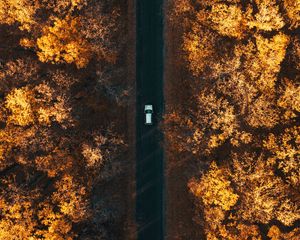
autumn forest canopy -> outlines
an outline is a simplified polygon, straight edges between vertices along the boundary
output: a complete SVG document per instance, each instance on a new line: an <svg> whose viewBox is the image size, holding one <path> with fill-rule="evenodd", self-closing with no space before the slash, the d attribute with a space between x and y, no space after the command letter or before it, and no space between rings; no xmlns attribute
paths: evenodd
<svg viewBox="0 0 300 240"><path fill-rule="evenodd" d="M300 0L294 0L248 0L178 0L172 1L169 13L170 26L175 29L177 53L183 61L176 63L180 70L174 92L180 92L183 87L187 90L176 97L174 103L165 117L164 126L173 167L190 169L185 174L189 176L186 185L193 200L194 220L199 228L203 228L205 238L210 240L229 239L243 240L250 239L292 240L300 239L300 158L300 128L299 124L300 98L299 72L300 42L299 34L300 18Z"/></svg>
<svg viewBox="0 0 300 240"><path fill-rule="evenodd" d="M158 126L165 136L161 145L165 148L166 186L166 216L174 216L175 226L166 226L170 240L177 239L197 240L179 236L197 236L187 232L199 234L201 240L300 240L300 34L300 0L165 0L165 58L166 112ZM135 183L135 163L130 161L135 125L127 119L134 119L135 83L130 82L130 74L135 71L133 56L135 28L127 0L0 0L0 240L93 240L129 239L128 232L137 227L129 225L129 218L134 219L134 191L130 186Z"/></svg>
<svg viewBox="0 0 300 240"><path fill-rule="evenodd" d="M0 0L0 236L1 240L51 239L55 240L86 239L119 239L126 215L124 192L115 190L117 186L126 189L126 181L122 177L127 164L124 158L126 147L126 132L124 127L118 127L117 111L118 117L125 118L126 92L125 64L120 53L125 47L126 37L126 1L66 0Z"/></svg>

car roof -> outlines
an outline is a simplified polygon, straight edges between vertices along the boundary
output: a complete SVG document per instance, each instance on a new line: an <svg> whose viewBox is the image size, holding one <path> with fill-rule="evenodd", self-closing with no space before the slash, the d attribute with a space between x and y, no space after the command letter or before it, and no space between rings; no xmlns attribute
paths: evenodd
<svg viewBox="0 0 300 240"><path fill-rule="evenodd" d="M148 105L145 105L145 110L152 110L153 108L154 107L150 104L146 104Z"/></svg>

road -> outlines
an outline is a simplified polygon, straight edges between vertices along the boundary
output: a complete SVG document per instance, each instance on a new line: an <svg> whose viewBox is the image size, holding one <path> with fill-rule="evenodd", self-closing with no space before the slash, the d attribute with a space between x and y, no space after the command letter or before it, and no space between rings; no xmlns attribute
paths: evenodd
<svg viewBox="0 0 300 240"><path fill-rule="evenodd" d="M162 139L162 135L158 128L158 124L162 116L164 107L163 86L163 9L163 0L136 0L137 22L136 56L137 64L137 94L136 135L137 139L136 146L137 151L136 154L137 163L136 174L137 188L136 203L136 218L138 226L138 240L162 240L164 231L164 215L163 192L164 180ZM154 126L144 126L144 104L152 104L154 108Z"/></svg>

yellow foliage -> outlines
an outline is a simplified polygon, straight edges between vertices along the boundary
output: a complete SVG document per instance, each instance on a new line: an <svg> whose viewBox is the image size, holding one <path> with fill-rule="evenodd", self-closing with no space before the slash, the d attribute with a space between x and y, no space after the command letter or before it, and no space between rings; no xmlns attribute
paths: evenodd
<svg viewBox="0 0 300 240"><path fill-rule="evenodd" d="M87 4L87 0L71 0L71 5L74 7L78 7L82 5L86 5Z"/></svg>
<svg viewBox="0 0 300 240"><path fill-rule="evenodd" d="M265 38L260 35L256 35L256 43L258 52L258 56L261 61L261 62L269 71L278 72L279 72L280 68L280 64L283 60L285 56L286 52L286 49L289 43L289 37L283 33L279 33L270 39Z"/></svg>
<svg viewBox="0 0 300 240"><path fill-rule="evenodd" d="M26 239L30 240L34 240L34 233L37 223L34 219L34 214L32 205L30 201L24 200L22 202L8 203L4 199L0 199L0 210L1 214L0 223L0 240L22 240Z"/></svg>
<svg viewBox="0 0 300 240"><path fill-rule="evenodd" d="M270 240L280 240L281 238L281 232L279 228L276 226L274 225L269 229L267 237L268 236L270 238L272 239Z"/></svg>
<svg viewBox="0 0 300 240"><path fill-rule="evenodd" d="M67 100L65 96L60 96L54 97L54 89L49 87L47 84L42 83L42 84L36 86L35 89L40 97L39 99L35 99L35 106L34 111L37 118L37 122L41 124L41 125L45 125L49 126L54 121L58 122L64 129L67 125L72 126L73 122L71 115L71 107L67 105Z"/></svg>
<svg viewBox="0 0 300 240"><path fill-rule="evenodd" d="M226 225L221 225L219 228L219 234L221 238L221 239L232 240L246 240L250 239L255 240L262 240L258 226L254 225L247 225L235 222L234 223L230 223Z"/></svg>
<svg viewBox="0 0 300 240"><path fill-rule="evenodd" d="M169 115L166 124L170 124L167 133L173 149L176 153L184 151L183 158L191 157L196 161L202 161L201 154L205 154L209 160L214 154L213 150L220 146L227 147L236 152L231 159L223 159L226 165L220 168L213 162L208 172L202 175L201 179L192 178L187 186L196 199L195 207L197 212L196 220L204 227L207 240L231 240L262 239L258 225L267 224L274 220L291 228L300 218L300 209L298 191L300 182L299 163L300 130L295 125L300 109L300 89L297 81L299 66L300 46L296 29L299 25L299 0L285 0L281 1L263 0L243 1L209 0L181 1L182 9L176 6L174 16L182 14L177 21L172 18L172 24L179 24L184 31L182 48L186 53L187 64L195 82L190 84L191 89L190 93L195 94L190 102L179 105L185 109ZM269 236L272 240L299 239L299 229L296 234L280 233L275 230L269 232ZM275 130L263 143L261 142L271 130ZM296 79L283 79L286 74ZM279 134L286 124L290 127ZM284 69L288 65L289 73ZM179 32L174 36L180 36Z"/></svg>
<svg viewBox="0 0 300 240"><path fill-rule="evenodd" d="M295 38L294 40L293 38L292 45L292 53L293 55L295 60L294 61L296 65L296 68L299 72L300 70L300 60L299 62L300 56L300 39Z"/></svg>
<svg viewBox="0 0 300 240"><path fill-rule="evenodd" d="M279 12L279 7L274 0L256 0L257 5L259 10L257 14L255 14L255 18L254 20L250 20L247 24L250 28L257 27L259 30L268 31L278 30L282 28L285 24L281 15Z"/></svg>
<svg viewBox="0 0 300 240"><path fill-rule="evenodd" d="M269 165L262 155L257 157L253 154L246 153L242 155L234 154L233 157L233 168L232 181L235 183L236 189L239 193L239 197L240 203L238 211L235 213L238 220L254 222L260 222L266 225L271 219L276 219L287 226L292 226L294 222L300 219L300 213L299 204L292 198L288 194L288 185L280 178L274 174L273 166Z"/></svg>
<svg viewBox="0 0 300 240"><path fill-rule="evenodd" d="M84 187L79 184L75 182L74 178L70 175L64 175L60 181L56 185L57 191L53 195L53 200L57 202L60 208L60 212L69 217L73 222L77 222L82 220L86 218L87 214L86 207L87 209L87 204L85 196L86 195L86 191L85 187Z"/></svg>
<svg viewBox="0 0 300 240"><path fill-rule="evenodd" d="M17 22L20 24L20 29L30 31L32 27L33 23L35 25L34 16L39 6L36 0L1 0L0 3L0 23L4 24L3 23L11 25Z"/></svg>
<svg viewBox="0 0 300 240"><path fill-rule="evenodd" d="M39 59L43 62L62 63L66 62L69 63L75 63L78 68L82 68L86 66L89 61L91 56L90 47L88 43L80 33L79 30L80 24L80 18L78 17L75 18L68 16L64 19L54 19L54 27L45 27L43 30L44 33L43 36L37 39L37 45L39 49L38 54Z"/></svg>
<svg viewBox="0 0 300 240"><path fill-rule="evenodd" d="M85 6L87 5L87 0L42 0L42 2L46 4L46 8L49 9L50 9L57 13L66 13L66 12L70 14L75 10L80 10Z"/></svg>
<svg viewBox="0 0 300 240"><path fill-rule="evenodd" d="M210 230L215 231L216 231L222 223L224 219L225 221L226 211L223 210L222 207L218 206L205 206L204 211L204 218L207 223Z"/></svg>
<svg viewBox="0 0 300 240"><path fill-rule="evenodd" d="M101 149L97 148L94 148L87 144L83 144L82 147L82 154L87 162L87 166L90 167L95 166L95 165L100 163L101 164L103 159L103 155L102 154Z"/></svg>
<svg viewBox="0 0 300 240"><path fill-rule="evenodd" d="M230 138L235 132L237 130L238 124L234 110L233 106L231 106L227 100L223 98L218 98L213 92L209 92L203 91L198 96L199 116L199 120L204 124L203 132L206 129L213 133L210 137L208 144L208 148L212 149L219 146L224 143L226 139ZM213 132L218 132L218 135L214 134Z"/></svg>
<svg viewBox="0 0 300 240"><path fill-rule="evenodd" d="M274 104L265 97L261 96L255 100L249 107L249 112L245 119L249 125L256 128L261 127L271 128L278 124L280 119L279 114L280 113L275 107L276 105Z"/></svg>
<svg viewBox="0 0 300 240"><path fill-rule="evenodd" d="M281 64L284 59L286 54L286 50L289 44L290 40L289 36L282 33L280 33L271 38L265 38L261 35L257 34L255 35L256 43L249 40L247 44L240 44L236 45L234 50L235 58L239 59L243 58L245 62L234 68L239 72L241 67L245 68L244 72L232 74L233 76L237 75L238 79L238 83L242 81L242 82L246 82L248 90L251 94L251 97L255 96L259 90L264 96L268 96L269 98L273 98L275 93L275 84L277 80L279 71L281 70ZM235 91L239 93L243 88ZM236 82L237 82L234 77L231 78ZM248 103L250 103L251 99L249 99ZM224 70L228 72L227 68ZM244 98L247 96L243 96Z"/></svg>
<svg viewBox="0 0 300 240"><path fill-rule="evenodd" d="M171 113L165 116L165 131L168 139L171 143L172 149L174 146L174 151L182 152L186 151L196 155L209 154L217 147L221 146L227 140L238 134L238 127L239 125L234 111L234 107L223 97L218 97L214 91L202 90L196 97L195 101L197 108L189 111L191 113L187 116L185 113L175 112ZM251 140L245 136L241 141L243 142Z"/></svg>
<svg viewBox="0 0 300 240"><path fill-rule="evenodd" d="M240 39L242 38L246 29L246 24L243 12L242 12L241 8L235 5L217 4L212 5L212 10L209 16L209 18L212 23L212 28L216 30L222 35L230 37L232 37Z"/></svg>
<svg viewBox="0 0 300 240"><path fill-rule="evenodd" d="M299 240L300 236L300 230L299 228L295 228L295 229L289 232L285 233L281 232L281 231L277 226L273 225L269 230L267 235L270 239L271 240Z"/></svg>
<svg viewBox="0 0 300 240"><path fill-rule="evenodd" d="M282 201L277 210L275 214L277 220L283 223L284 225L289 226L293 226L294 223L300 219L300 214L299 205L298 203L294 203L289 199L285 199L287 200Z"/></svg>
<svg viewBox="0 0 300 240"><path fill-rule="evenodd" d="M272 62L274 61L273 56L267 57L269 56L262 56L264 55L259 53L257 46L252 40L248 40L247 44L236 44L234 51L235 58L240 59L244 59L244 61L235 67L237 73L234 73L232 79L235 82L229 84L233 85L237 82L242 88L238 88L234 91L238 93L243 90L246 92L243 97L238 100L243 103L244 107L244 111L257 95L259 91L265 95L273 96L275 83L277 79L277 75L280 67L276 65L276 69L270 69L269 65L267 65L268 61ZM272 51L273 49L268 50L265 46L261 46L265 52ZM241 67L245 71L240 71ZM262 38L259 34L258 36ZM277 53L274 53L275 56Z"/></svg>
<svg viewBox="0 0 300 240"><path fill-rule="evenodd" d="M292 27L296 28L299 27L300 23L300 1L298 0L284 0L284 6L287 12L287 14L291 21Z"/></svg>
<svg viewBox="0 0 300 240"><path fill-rule="evenodd" d="M25 48L33 48L35 46L35 42L27 38L22 38L20 41L20 45Z"/></svg>
<svg viewBox="0 0 300 240"><path fill-rule="evenodd" d="M5 154L8 149L7 150L7 146L6 148L5 146L1 144L0 147L0 162L4 160L5 158ZM1 137L2 137L1 134L2 135L0 131L0 136ZM1 163L0 165L1 167Z"/></svg>
<svg viewBox="0 0 300 240"><path fill-rule="evenodd" d="M266 140L264 141L263 146L267 149L273 154L271 158L275 158L278 163L278 167L283 171L287 178L290 183L295 186L299 186L300 182L300 174L299 170L300 166L299 160L300 148L300 127L294 127L285 129L284 133L278 136L273 135L275 134L270 134Z"/></svg>
<svg viewBox="0 0 300 240"><path fill-rule="evenodd" d="M183 39L183 48L186 53L187 53L187 59L189 63L189 67L194 75L196 76L200 74L204 69L205 65L206 66L210 56L212 55L214 47L213 42L215 38L213 34L207 31L204 31L201 27L194 25L191 31L184 36Z"/></svg>
<svg viewBox="0 0 300 240"><path fill-rule="evenodd" d="M6 156L11 156L12 152L12 149L18 149L22 148L26 144L28 144L29 140L33 138L36 132L34 128L34 127L25 128L21 126L17 125L7 125L4 129L0 129L0 151L2 151L0 157L0 168L6 167L10 165L11 165L11 159ZM24 164L24 159L19 155L13 154L15 161Z"/></svg>
<svg viewBox="0 0 300 240"><path fill-rule="evenodd" d="M9 110L10 114L7 121L10 125L10 123L16 124L22 126L26 126L34 122L33 116L33 112L31 106L32 98L32 92L26 87L18 89L15 89L10 93L7 95L5 103L5 107Z"/></svg>
<svg viewBox="0 0 300 240"><path fill-rule="evenodd" d="M240 146L241 143L246 144L248 144L252 142L252 136L253 138L252 134L242 131L243 132L237 132L234 137L235 138L231 138L230 141L232 145L238 147L236 146Z"/></svg>
<svg viewBox="0 0 300 240"><path fill-rule="evenodd" d="M286 54L286 50L289 43L289 37L284 34L280 33L269 39L265 38L260 35L256 35L256 43L258 52L257 55L263 71L258 81L258 85L263 92L269 89L273 89L275 84L276 78L276 74L280 71L281 67L280 64L284 59Z"/></svg>
<svg viewBox="0 0 300 240"><path fill-rule="evenodd" d="M72 223L69 221L60 213L55 212L52 207L48 204L47 203L43 203L42 205L41 203L41 209L38 213L38 217L42 224L46 226L48 228L45 230L38 230L35 234L43 236L43 239L50 240L72 240L74 235L73 234L71 230L72 230Z"/></svg>
<svg viewBox="0 0 300 240"><path fill-rule="evenodd" d="M235 194L231 186L231 182L228 178L228 172L223 169L218 167L215 162L212 162L209 170L206 174L202 176L202 177L199 183L195 178L191 180L188 185L191 192L198 198L202 200L205 206L215 205L216 206L221 206L222 210L227 211L231 209L237 202L238 198L239 198L237 194Z"/></svg>
<svg viewBox="0 0 300 240"><path fill-rule="evenodd" d="M36 86L32 91L27 87L15 89L7 95L5 103L6 108L10 114L8 117L7 122L22 126L26 126L35 123L39 123L42 125L50 125L54 120L59 123L63 127L65 127L65 123L68 122L72 125L72 119L70 115L71 108L67 104L65 98L61 96L57 96L56 98L52 95L54 90L45 84L41 84ZM36 92L42 97L36 98Z"/></svg>
<svg viewBox="0 0 300 240"><path fill-rule="evenodd" d="M288 111L289 110L293 111L300 112L300 88L299 84L298 86L292 82L286 79L285 84L285 88L283 93L278 101L278 106L279 106L287 110Z"/></svg>

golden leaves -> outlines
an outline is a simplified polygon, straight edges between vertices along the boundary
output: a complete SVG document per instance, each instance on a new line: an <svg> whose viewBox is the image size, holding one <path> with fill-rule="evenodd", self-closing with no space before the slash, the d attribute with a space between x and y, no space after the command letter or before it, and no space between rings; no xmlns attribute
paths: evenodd
<svg viewBox="0 0 300 240"><path fill-rule="evenodd" d="M35 240L39 239L70 240L79 237L74 234L74 230L82 232L81 229L73 229L73 223L90 224L89 193L92 184L114 176L123 166L115 159L124 149L125 144L120 134L110 129L101 129L100 124L86 128L83 122L81 127L74 128L74 119L83 120L82 110L86 105L83 100L78 101L81 106L74 112L72 108L79 98L86 98L86 91L80 91L81 84L75 89L71 87L75 81L85 82L84 71L75 79L72 67L64 72L63 66L54 67L38 62L36 57L17 58L24 55L32 56L32 50L36 52L41 61L56 64L74 64L79 68L85 67L93 55L96 63L110 69L116 60L120 45L117 39L119 35L118 22L125 12L118 11L118 3L99 3L94 1L78 0L0 0L0 23L5 31L4 42L9 44L4 50L0 65L1 98L0 109L0 170L2 174L0 185L0 240ZM2 182L6 177L21 188L13 192ZM23 196L24 192L30 196L34 195L36 190L41 194L33 200ZM96 210L97 220L103 216L103 205ZM104 161L111 160L103 170L99 175L99 171ZM19 43L23 48L22 53L18 52L19 48L14 45L21 39ZM76 102L70 97L73 92L81 92L75 96ZM100 235L103 229L97 226L94 230ZM8 43L13 38L13 44ZM117 32L118 36L110 33ZM110 66L105 66L108 61ZM109 221L101 219L102 222Z"/></svg>
<svg viewBox="0 0 300 240"><path fill-rule="evenodd" d="M32 92L26 87L24 88L18 89L14 89L11 93L7 95L6 99L5 104L6 107L11 114L8 118L7 122L10 124L13 123L21 126L25 126L30 124L34 122L33 115L32 106L31 108L32 96Z"/></svg>
<svg viewBox="0 0 300 240"><path fill-rule="evenodd" d="M268 100L265 96L261 96L255 100L251 105L249 111L249 112L245 118L245 119L249 125L256 128L261 127L271 128L278 124L280 119L279 115L280 113L275 107L276 105L269 101Z"/></svg>
<svg viewBox="0 0 300 240"><path fill-rule="evenodd" d="M0 240L14 240L33 239L34 233L38 223L35 221L34 216L33 202L26 196L15 195L13 201L6 199L3 194L0 200L0 210L1 214L0 223ZM13 189L8 189L14 191Z"/></svg>
<svg viewBox="0 0 300 240"><path fill-rule="evenodd" d="M94 148L87 144L83 144L82 147L82 154L87 162L87 166L89 167L93 167L94 166L103 160L103 156L100 149L97 147L98 148Z"/></svg>
<svg viewBox="0 0 300 240"><path fill-rule="evenodd" d="M240 50L238 48L241 48L245 50L243 54L246 58L245 65L246 69L244 71L248 73L256 88L266 95L273 96L275 92L275 84L277 80L278 74L281 69L281 64L285 57L287 48L290 40L289 36L282 33L280 33L270 38L265 38L261 35L257 34L255 36L255 45L251 41L246 45L248 49L244 49L240 45L236 50L238 54Z"/></svg>
<svg viewBox="0 0 300 240"><path fill-rule="evenodd" d="M281 230L275 225L273 225L269 230L267 236L272 240L298 240L300 236L300 230L299 228L295 228L295 229L289 232L281 232Z"/></svg>
<svg viewBox="0 0 300 240"><path fill-rule="evenodd" d="M71 218L73 222L78 222L86 219L87 215L87 206L86 189L84 186L77 182L75 178L71 175L66 174L62 176L62 178L56 185L57 191L53 195L53 201L57 201L61 213Z"/></svg>
<svg viewBox="0 0 300 240"><path fill-rule="evenodd" d="M246 26L246 22L244 16L244 15L240 7L235 5L217 4L212 5L212 10L209 14L209 18L208 19L212 22L211 27L216 30L222 35L230 37L232 37L240 39L243 37Z"/></svg>
<svg viewBox="0 0 300 240"><path fill-rule="evenodd" d="M84 68L88 63L91 55L87 41L83 37L78 30L80 26L80 17L74 18L68 16L64 19L54 19L54 27L45 27L43 30L44 32L43 36L37 39L37 45L39 49L37 54L39 58L42 62L63 63L65 62L70 63L75 63L78 68Z"/></svg>
<svg viewBox="0 0 300 240"><path fill-rule="evenodd" d="M247 25L251 28L255 27L259 29L259 30L268 31L278 30L282 28L285 24L281 15L279 11L279 6L274 1L270 0L256 0L256 3L258 7L258 13L256 13L254 19L251 18Z"/></svg>
<svg viewBox="0 0 300 240"><path fill-rule="evenodd" d="M42 0L42 1L45 5L46 8L49 9L53 10L55 13L62 14L70 14L75 11L77 10L81 10L83 7L87 5L87 0Z"/></svg>
<svg viewBox="0 0 300 240"><path fill-rule="evenodd" d="M74 235L72 232L72 223L59 212L55 212L53 208L50 204L46 203L39 204L41 209L38 212L38 218L41 222L46 228L47 229L39 230L39 228L36 232L36 236L37 235L43 236L44 239L71 240L72 240Z"/></svg>
<svg viewBox="0 0 300 240"><path fill-rule="evenodd" d="M206 91L202 91L197 97L198 107L199 105L198 114L198 121L202 122L203 127L203 131L210 132L211 134L208 141L208 147L207 151L208 151L221 145L225 142L225 140L231 137L236 131L238 127L238 122L234 110L233 106L231 106L227 100L223 98L219 98L212 92Z"/></svg>
<svg viewBox="0 0 300 240"><path fill-rule="evenodd" d="M22 38L20 41L20 45L25 48L33 48L35 46L35 42L27 38Z"/></svg>
<svg viewBox="0 0 300 240"><path fill-rule="evenodd" d="M175 7L175 13L178 20L172 19L172 24L179 24L184 31L181 35L183 42L182 49L185 53L186 65L191 74L186 76L185 83L190 79L190 89L188 93L193 95L187 102L175 108L185 108L173 115L174 121L167 120L167 124L171 123L166 134L175 154L185 151L180 157L192 159L197 163L193 167L198 170L197 175L203 172L204 162L219 158L217 163L213 162L209 170L205 171L199 181L195 177L190 180L188 187L196 199L195 209L204 228L207 239L262 239L258 223L265 225L274 219L287 226L291 226L300 219L299 191L299 151L300 141L298 125L300 97L299 81L299 43L296 28L299 24L299 1L285 1L279 2L269 0L239 1L204 1L184 1L189 4L182 13ZM273 236L271 230L269 237L273 239L299 239L299 230L289 233L279 233L275 228ZM230 195L237 195L238 201L233 201ZM212 34L211 38L207 33Z"/></svg>
<svg viewBox="0 0 300 240"><path fill-rule="evenodd" d="M289 43L289 37L282 33L280 33L269 39L264 38L260 35L256 35L256 44L258 52L258 56L261 62L267 70L267 71L271 72L278 73L280 69L280 64L283 60L285 56L286 52L286 49Z"/></svg>
<svg viewBox="0 0 300 240"><path fill-rule="evenodd" d="M39 84L34 89L30 89L27 87L12 90L6 97L5 106L9 114L7 121L10 124L15 124L21 126L27 126L31 124L38 123L42 125L50 125L54 121L56 121L64 127L66 123L72 124L72 119L70 115L71 108L68 105L64 96L53 96L53 91L48 85L44 84ZM37 98L38 93L43 97Z"/></svg>
<svg viewBox="0 0 300 240"><path fill-rule="evenodd" d="M233 189L232 189L230 180L227 178L228 174L226 170L218 167L214 161L210 166L210 170L206 174L202 176L202 177L199 183L195 178L191 180L188 185L191 192L198 198L202 200L204 204L208 206L212 205L213 206L220 206L222 210L227 211L231 209L231 207L235 205L238 199L238 195L234 193Z"/></svg>
<svg viewBox="0 0 300 240"><path fill-rule="evenodd" d="M1 0L0 3L0 23L3 23L11 25L17 22L21 25L18 27L22 30L25 30L30 31L32 27L33 24L35 24L34 16L39 6L36 0Z"/></svg>
<svg viewBox="0 0 300 240"><path fill-rule="evenodd" d="M269 161L273 162L277 162L278 166L278 169L282 170L285 175L286 175L287 179L291 184L295 186L299 186L300 182L300 174L299 169L300 165L299 161L300 147L299 149L300 143L300 126L293 126L295 127L285 129L283 133L277 136L271 133L263 143L263 146L272 153Z"/></svg>
<svg viewBox="0 0 300 240"><path fill-rule="evenodd" d="M208 31L206 31L202 29L197 26L194 26L192 31L184 35L183 40L183 48L185 52L186 50L187 55L187 59L189 63L189 67L194 75L196 76L200 74L204 69L206 65L209 58L213 53L214 48L213 43L215 38L214 34Z"/></svg>
<svg viewBox="0 0 300 240"><path fill-rule="evenodd" d="M300 219L300 208L298 203L295 203L290 200L291 199L287 199L283 201L282 201L278 208L277 212L276 213L276 219L284 224L284 225L289 226L293 226L293 225L296 221Z"/></svg>
<svg viewBox="0 0 300 240"><path fill-rule="evenodd" d="M284 0L284 6L287 12L287 16L290 18L291 22L291 28L297 28L300 24L300 1L298 0Z"/></svg>
<svg viewBox="0 0 300 240"><path fill-rule="evenodd" d="M239 194L240 204L235 216L239 219L243 219L243 221L260 222L266 224L272 219L276 219L280 221L285 225L290 226L298 219L300 218L300 211L299 204L289 195L288 186L283 180L274 173L273 166L270 166L263 155L255 156L257 155L248 153L244 154L233 154L233 171L232 178L237 191Z"/></svg>
<svg viewBox="0 0 300 240"><path fill-rule="evenodd" d="M277 105L287 110L287 112L291 111L300 112L300 86L295 84L291 81L287 79L285 79L285 85L283 90L283 94L280 97L277 103L279 104ZM290 112L289 116L292 117L296 117L296 114Z"/></svg>

